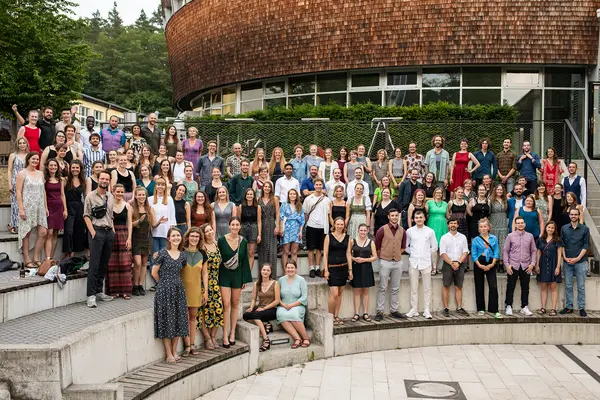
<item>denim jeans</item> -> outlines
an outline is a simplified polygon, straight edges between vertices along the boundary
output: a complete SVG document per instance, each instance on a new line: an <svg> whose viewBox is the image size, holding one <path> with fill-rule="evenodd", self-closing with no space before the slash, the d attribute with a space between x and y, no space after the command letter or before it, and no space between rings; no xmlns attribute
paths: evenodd
<svg viewBox="0 0 600 400"><path fill-rule="evenodd" d="M565 276L565 284L566 308L573 309L573 277L575 276L577 287L577 299L578 309L585 309L585 282L587 271L587 261L581 262L571 265L563 261L563 268Z"/></svg>
<svg viewBox="0 0 600 400"><path fill-rule="evenodd" d="M158 237L153 237L153 245L152 254L150 258L152 259L154 254L164 248L166 248L167 243L167 239L166 238Z"/></svg>

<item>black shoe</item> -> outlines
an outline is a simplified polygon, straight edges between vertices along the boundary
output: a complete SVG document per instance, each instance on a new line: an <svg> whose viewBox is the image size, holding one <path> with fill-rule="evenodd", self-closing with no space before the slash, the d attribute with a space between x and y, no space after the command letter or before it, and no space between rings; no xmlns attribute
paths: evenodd
<svg viewBox="0 0 600 400"><path fill-rule="evenodd" d="M391 312L390 315L391 317L399 319L406 319L407 317L406 315L401 313L397 311L393 311L395 312Z"/></svg>
<svg viewBox="0 0 600 400"><path fill-rule="evenodd" d="M315 270L313 269L311 269L309 273L309 277L311 278L315 278L316 274Z"/></svg>
<svg viewBox="0 0 600 400"><path fill-rule="evenodd" d="M322 276L321 271L320 269L316 269L315 271L315 275L318 277L321 277Z"/></svg>
<svg viewBox="0 0 600 400"><path fill-rule="evenodd" d="M587 311L586 313L585 309L580 309L579 312L580 317L587 317Z"/></svg>
<svg viewBox="0 0 600 400"><path fill-rule="evenodd" d="M448 308L444 308L443 312L443 316L445 317L449 317L450 315L449 310Z"/></svg>
<svg viewBox="0 0 600 400"><path fill-rule="evenodd" d="M564 315L568 314L572 314L573 313L573 309L567 308L566 307L560 311L559 314Z"/></svg>
<svg viewBox="0 0 600 400"><path fill-rule="evenodd" d="M139 296L138 286L136 285L134 285L132 289L132 295L135 296Z"/></svg>
<svg viewBox="0 0 600 400"><path fill-rule="evenodd" d="M145 296L146 294L144 287L140 285L141 286L138 286L139 295ZM155 291L155 288L154 289Z"/></svg>
<svg viewBox="0 0 600 400"><path fill-rule="evenodd" d="M455 311L458 313L465 316L469 316L468 312L463 308L461 308L463 307L459 308Z"/></svg>
<svg viewBox="0 0 600 400"><path fill-rule="evenodd" d="M374 319L376 320L374 321L378 321L378 322L383 320L383 313L379 312L378 312L377 313Z"/></svg>

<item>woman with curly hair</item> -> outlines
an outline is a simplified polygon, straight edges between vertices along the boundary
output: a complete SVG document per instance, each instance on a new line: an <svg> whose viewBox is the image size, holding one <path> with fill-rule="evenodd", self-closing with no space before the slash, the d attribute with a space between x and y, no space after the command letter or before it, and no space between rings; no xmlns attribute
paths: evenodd
<svg viewBox="0 0 600 400"><path fill-rule="evenodd" d="M213 208L209 202L207 194L204 191L200 190L195 193L191 204L190 219L190 226L196 227L200 227L205 224L208 223L212 225Z"/></svg>

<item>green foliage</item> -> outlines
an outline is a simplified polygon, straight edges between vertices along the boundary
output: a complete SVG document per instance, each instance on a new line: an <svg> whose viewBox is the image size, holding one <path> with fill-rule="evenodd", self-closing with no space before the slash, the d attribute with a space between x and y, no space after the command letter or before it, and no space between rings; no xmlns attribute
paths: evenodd
<svg viewBox="0 0 600 400"><path fill-rule="evenodd" d="M87 77L86 69L91 57L90 47L85 40L88 36L88 25L83 21L74 20L68 16L72 13L73 2L65 0L0 0L0 96L0 110L8 115L12 114L11 105L17 103L23 111L48 105L58 109L68 106L81 90Z"/></svg>

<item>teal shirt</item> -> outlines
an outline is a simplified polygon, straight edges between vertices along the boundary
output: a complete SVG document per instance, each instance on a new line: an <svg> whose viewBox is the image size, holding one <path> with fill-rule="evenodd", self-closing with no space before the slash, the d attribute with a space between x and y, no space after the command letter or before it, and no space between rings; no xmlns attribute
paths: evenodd
<svg viewBox="0 0 600 400"><path fill-rule="evenodd" d="M252 177L249 175L244 179L241 174L236 175L229 181L228 188L231 201L238 205L242 203L245 191L249 188L251 188L254 181Z"/></svg>

